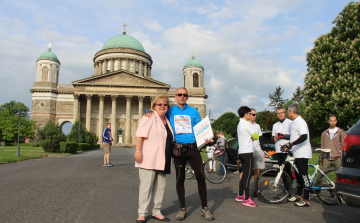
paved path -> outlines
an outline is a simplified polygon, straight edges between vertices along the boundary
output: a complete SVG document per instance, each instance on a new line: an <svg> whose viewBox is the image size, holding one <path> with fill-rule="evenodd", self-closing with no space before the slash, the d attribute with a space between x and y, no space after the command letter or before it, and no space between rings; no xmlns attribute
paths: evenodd
<svg viewBox="0 0 360 223"><path fill-rule="evenodd" d="M65 157L50 157L31 160L0 166L0 222L82 222L86 223L93 222L134 222L137 217L138 184L139 186L138 172L133 162L134 149L128 148L113 148L111 160L115 167L102 167L103 151L99 149ZM312 206L308 208L295 208L291 202L279 205L272 205L261 203L255 197L254 201L260 204L258 208L245 207L234 201L237 192L239 175L231 172L222 184L212 184L207 181L209 207L216 218L215 222L311 222L359 222L360 212L359 208L349 207L344 205L334 206L323 205L315 196L312 200ZM200 203L197 191L197 184L195 180L186 180L186 199L188 211L188 216L184 222L207 222L199 215ZM172 222L176 222L175 217L179 209L175 188L175 173L167 176L167 185L164 198L162 213L170 218ZM149 218L149 222L159 222Z"/></svg>

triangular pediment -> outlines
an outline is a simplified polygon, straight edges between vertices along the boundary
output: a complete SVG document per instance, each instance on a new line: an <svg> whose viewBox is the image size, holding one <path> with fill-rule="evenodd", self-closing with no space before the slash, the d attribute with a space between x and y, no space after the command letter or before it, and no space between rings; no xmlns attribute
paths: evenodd
<svg viewBox="0 0 360 223"><path fill-rule="evenodd" d="M125 87L132 87L153 88L170 88L170 85L157 81L149 77L145 77L125 70L119 70L110 73L102 74L79 80L72 82L74 86L102 86Z"/></svg>

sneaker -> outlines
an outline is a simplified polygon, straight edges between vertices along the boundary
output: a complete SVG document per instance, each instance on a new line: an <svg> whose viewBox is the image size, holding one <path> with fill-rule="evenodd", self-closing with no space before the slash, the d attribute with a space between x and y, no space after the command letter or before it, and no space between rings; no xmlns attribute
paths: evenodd
<svg viewBox="0 0 360 223"><path fill-rule="evenodd" d="M110 163L107 164L108 167L112 167L113 165Z"/></svg>
<svg viewBox="0 0 360 223"><path fill-rule="evenodd" d="M293 202L301 200L301 196L297 195L293 196L286 199L290 202Z"/></svg>
<svg viewBox="0 0 360 223"><path fill-rule="evenodd" d="M294 203L295 206L300 207L309 207L310 205L310 201L304 200L306 199L302 199L299 201Z"/></svg>
<svg viewBox="0 0 360 223"><path fill-rule="evenodd" d="M244 195L241 196L237 195L235 199L236 202L243 202L244 200Z"/></svg>
<svg viewBox="0 0 360 223"><path fill-rule="evenodd" d="M239 173L239 171L235 171L234 173Z"/></svg>
<svg viewBox="0 0 360 223"><path fill-rule="evenodd" d="M200 212L201 215L204 216L205 219L210 221L215 219L213 215L211 213L208 207L205 207L201 209Z"/></svg>
<svg viewBox="0 0 360 223"><path fill-rule="evenodd" d="M187 212L186 208L182 208L182 210L181 208L179 212L176 216L176 220L181 221L183 221L185 219Z"/></svg>
<svg viewBox="0 0 360 223"><path fill-rule="evenodd" d="M106 163L104 163L103 166L106 167L109 165Z"/></svg>
<svg viewBox="0 0 360 223"><path fill-rule="evenodd" d="M242 204L245 206L254 207L258 207L258 205L252 201L251 197L249 196L250 197L246 200L244 200Z"/></svg>

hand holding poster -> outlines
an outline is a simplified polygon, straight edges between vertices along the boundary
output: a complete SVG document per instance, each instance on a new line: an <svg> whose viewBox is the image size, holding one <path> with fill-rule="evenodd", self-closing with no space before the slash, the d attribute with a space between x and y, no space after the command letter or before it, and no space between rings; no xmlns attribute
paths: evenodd
<svg viewBox="0 0 360 223"><path fill-rule="evenodd" d="M205 143L206 140L209 140L213 138L213 133L208 115L205 118L196 125L193 128L196 141L197 147L198 148L202 147Z"/></svg>

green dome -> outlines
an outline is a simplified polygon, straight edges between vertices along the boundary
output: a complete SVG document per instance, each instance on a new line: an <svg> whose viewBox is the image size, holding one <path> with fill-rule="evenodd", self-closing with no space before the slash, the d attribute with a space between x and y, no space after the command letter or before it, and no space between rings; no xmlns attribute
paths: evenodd
<svg viewBox="0 0 360 223"><path fill-rule="evenodd" d="M126 48L138 50L144 52L145 52L144 48L140 42L136 39L133 37L128 35L127 36L125 32L121 35L118 35L111 38L105 43L102 49L103 50L115 48Z"/></svg>
<svg viewBox="0 0 360 223"><path fill-rule="evenodd" d="M194 56L192 56L192 59L188 61L184 67L184 68L189 67L199 67L203 68L203 67L199 61L195 59L194 60Z"/></svg>
<svg viewBox="0 0 360 223"><path fill-rule="evenodd" d="M51 53L51 48L49 48L48 51L45 52L41 54L41 56L36 60L38 61L43 59L46 60L50 60L60 63L60 62L57 57L52 51Z"/></svg>

